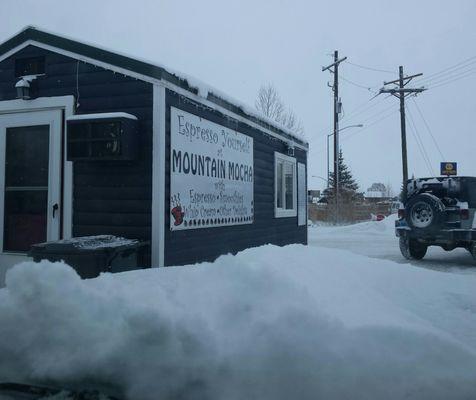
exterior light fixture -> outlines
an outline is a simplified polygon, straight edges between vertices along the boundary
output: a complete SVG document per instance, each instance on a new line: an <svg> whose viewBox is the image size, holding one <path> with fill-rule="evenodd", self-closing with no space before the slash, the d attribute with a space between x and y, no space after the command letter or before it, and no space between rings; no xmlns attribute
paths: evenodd
<svg viewBox="0 0 476 400"><path fill-rule="evenodd" d="M19 99L28 100L32 98L32 85L39 75L24 75L26 76L21 76L19 81L15 85L17 93L17 98Z"/></svg>
<svg viewBox="0 0 476 400"><path fill-rule="evenodd" d="M29 80L22 77L16 84L15 86L17 91L17 98L21 99L26 100L30 99L30 82Z"/></svg>

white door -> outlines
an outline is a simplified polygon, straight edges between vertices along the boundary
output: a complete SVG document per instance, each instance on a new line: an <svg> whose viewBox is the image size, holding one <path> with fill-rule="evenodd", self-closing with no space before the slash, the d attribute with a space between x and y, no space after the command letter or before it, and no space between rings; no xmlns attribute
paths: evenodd
<svg viewBox="0 0 476 400"><path fill-rule="evenodd" d="M62 110L49 110L4 114L0 114L0 268L7 268L16 263L26 259L26 254L32 244L46 241L59 239L60 235L61 203L61 138Z"/></svg>

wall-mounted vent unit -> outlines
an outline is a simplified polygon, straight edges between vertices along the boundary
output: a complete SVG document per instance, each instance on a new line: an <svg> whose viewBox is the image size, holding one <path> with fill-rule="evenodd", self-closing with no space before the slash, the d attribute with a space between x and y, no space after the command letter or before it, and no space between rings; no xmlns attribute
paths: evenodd
<svg viewBox="0 0 476 400"><path fill-rule="evenodd" d="M128 161L136 159L138 148L138 122L136 117L128 113L116 112L118 113L82 114L68 117L67 122L67 157L68 161L97 161L120 160Z"/></svg>

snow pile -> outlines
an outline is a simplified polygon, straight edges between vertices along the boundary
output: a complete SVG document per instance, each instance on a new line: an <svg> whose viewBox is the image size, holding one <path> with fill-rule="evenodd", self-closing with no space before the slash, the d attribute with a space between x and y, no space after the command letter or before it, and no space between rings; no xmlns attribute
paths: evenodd
<svg viewBox="0 0 476 400"><path fill-rule="evenodd" d="M61 263L22 263L7 273L7 288L0 290L0 381L10 380L61 383L73 387L97 387L133 399L287 399L457 399L472 398L476 388L476 277L446 274L368 258L342 251L293 245L282 248L270 246L247 250L235 256L223 256L214 263L206 263L196 267L168 268L136 271L120 274L104 274L95 280L81 281L73 270Z"/></svg>
<svg viewBox="0 0 476 400"><path fill-rule="evenodd" d="M336 225L316 225L312 227L318 230L326 231L326 234L333 234L341 236L361 234L369 235L367 234L373 235L390 234L394 236L395 230L395 222L398 217L397 214L393 214L380 221L369 221L346 225L334 226ZM311 232L313 234L312 229Z"/></svg>

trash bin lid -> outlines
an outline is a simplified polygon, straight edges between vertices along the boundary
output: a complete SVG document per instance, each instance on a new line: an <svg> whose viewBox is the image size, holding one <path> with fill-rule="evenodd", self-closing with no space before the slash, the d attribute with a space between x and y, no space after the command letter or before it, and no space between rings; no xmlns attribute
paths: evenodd
<svg viewBox="0 0 476 400"><path fill-rule="evenodd" d="M122 248L135 247L140 244L140 241L136 239L128 239L111 235L99 235L95 236L87 236L40 243L32 245L32 249L39 251L65 253L88 252L92 252L96 251L100 252L110 250L118 250Z"/></svg>

